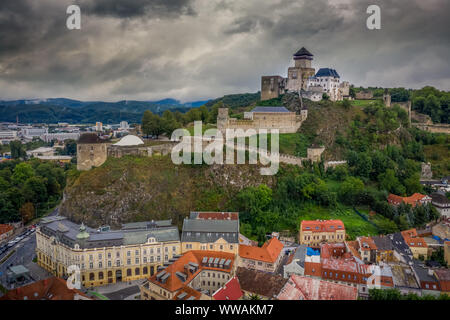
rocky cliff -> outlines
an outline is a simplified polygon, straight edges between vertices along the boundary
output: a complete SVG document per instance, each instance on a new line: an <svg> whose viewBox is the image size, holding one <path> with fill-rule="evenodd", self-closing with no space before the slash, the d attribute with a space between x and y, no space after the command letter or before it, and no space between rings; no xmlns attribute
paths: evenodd
<svg viewBox="0 0 450 320"><path fill-rule="evenodd" d="M173 219L174 224L182 225L183 218L187 216L193 210L229 210L227 203L241 189L248 186L254 186L264 183L270 185L274 184L274 178L260 175L258 166L252 165L183 165L177 166L172 163L170 157L127 157L119 158L111 158L100 167L84 172L78 172L69 178L60 210L61 214L76 222L83 222L90 226L109 225L114 228L125 222L165 219Z"/></svg>

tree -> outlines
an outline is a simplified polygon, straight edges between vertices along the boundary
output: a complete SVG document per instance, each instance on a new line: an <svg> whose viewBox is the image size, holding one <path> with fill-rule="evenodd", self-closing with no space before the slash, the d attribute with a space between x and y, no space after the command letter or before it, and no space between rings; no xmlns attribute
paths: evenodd
<svg viewBox="0 0 450 320"><path fill-rule="evenodd" d="M46 179L39 177L30 177L25 183L22 190L25 201L31 202L36 204L47 201L47 194Z"/></svg>
<svg viewBox="0 0 450 320"><path fill-rule="evenodd" d="M14 169L13 175L12 175L11 179L13 184L19 186L21 186L28 179L34 176L34 170L30 164L25 162L22 162L17 165Z"/></svg>
<svg viewBox="0 0 450 320"><path fill-rule="evenodd" d="M364 185L363 181L358 178L350 176L346 178L344 182L342 184L338 194L340 199L343 203L346 203L352 205L356 203L359 203L359 197L361 193L364 189Z"/></svg>
<svg viewBox="0 0 450 320"><path fill-rule="evenodd" d="M330 98L328 94L327 93L323 93L322 98L322 100L328 101Z"/></svg>
<svg viewBox="0 0 450 320"><path fill-rule="evenodd" d="M176 121L176 119L174 115L170 110L165 110L161 119L161 123L163 132L166 136L170 138L174 130L175 130L181 127L180 123Z"/></svg>
<svg viewBox="0 0 450 320"><path fill-rule="evenodd" d="M64 148L64 152L66 155L70 155L72 156L76 155L77 149L77 144L75 140L69 139L70 140L66 140Z"/></svg>
<svg viewBox="0 0 450 320"><path fill-rule="evenodd" d="M164 132L162 123L161 118L157 115L154 114L150 111L148 110L144 112L142 122L142 129L143 133L147 136L152 135L156 136L157 138Z"/></svg>
<svg viewBox="0 0 450 320"><path fill-rule="evenodd" d="M22 218L22 222L25 224L32 220L34 218L35 214L35 210L34 206L31 202L27 202L19 210L21 218Z"/></svg>
<svg viewBox="0 0 450 320"><path fill-rule="evenodd" d="M395 174L395 171L391 169L387 169L385 173L381 173L378 177L378 180L381 188L388 191L389 192L399 195L403 195L406 193L405 186L401 185Z"/></svg>
<svg viewBox="0 0 450 320"><path fill-rule="evenodd" d="M10 145L11 155L12 159L14 159L25 158L26 154L26 153L22 144L20 141L14 140L16 141L11 141L9 145Z"/></svg>

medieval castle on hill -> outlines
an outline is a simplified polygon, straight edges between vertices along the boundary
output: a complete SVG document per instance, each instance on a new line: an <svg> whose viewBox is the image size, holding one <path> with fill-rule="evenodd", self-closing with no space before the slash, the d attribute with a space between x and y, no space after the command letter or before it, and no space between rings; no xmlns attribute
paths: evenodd
<svg viewBox="0 0 450 320"><path fill-rule="evenodd" d="M261 101L277 98L282 94L289 92L297 92L301 97L309 99L313 101L318 101L322 100L323 94L327 94L332 101L339 101L349 97L350 86L349 82L345 81L341 82L339 74L334 69L326 68L321 68L316 74L314 69L311 65L314 56L305 48L303 47L293 55L294 67L288 67L288 77L286 78L279 76L263 76L261 80Z"/></svg>

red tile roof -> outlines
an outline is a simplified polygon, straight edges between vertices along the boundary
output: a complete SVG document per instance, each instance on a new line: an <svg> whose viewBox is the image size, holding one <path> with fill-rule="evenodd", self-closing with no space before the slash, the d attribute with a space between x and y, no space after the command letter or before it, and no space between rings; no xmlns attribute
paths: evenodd
<svg viewBox="0 0 450 320"><path fill-rule="evenodd" d="M357 288L352 286L341 284L337 284L332 282L306 277L296 275L292 275L289 280L283 288L277 298L280 300L357 300Z"/></svg>
<svg viewBox="0 0 450 320"><path fill-rule="evenodd" d="M434 271L438 280L442 291L446 292L450 292L450 269L436 269Z"/></svg>
<svg viewBox="0 0 450 320"><path fill-rule="evenodd" d="M262 247L243 245L239 245L239 257L243 258L255 260L272 263L276 262L284 246L278 239L274 237L265 243Z"/></svg>
<svg viewBox="0 0 450 320"><path fill-rule="evenodd" d="M371 250L377 250L377 247L375 243L371 237L360 237L359 240L360 245L360 249L364 251Z"/></svg>
<svg viewBox="0 0 450 320"><path fill-rule="evenodd" d="M158 272L149 278L149 281L172 292L179 290L195 278L203 269L227 272L231 272L235 259L235 254L230 253L215 251L192 250L187 252L182 256L162 271ZM206 264L201 263L205 257L209 258L231 260L230 266L226 269L217 267L211 267ZM185 270L185 266L189 264L189 262L195 263L200 267L193 273L190 271ZM157 280L157 275L164 271L170 275L164 283ZM182 281L176 274L176 272L187 274L186 281Z"/></svg>
<svg viewBox="0 0 450 320"><path fill-rule="evenodd" d="M90 299L85 294L78 290L74 289L69 289L65 280L55 277L50 278L46 279L35 282L31 284L8 291L4 296L0 297L0 300L74 300L74 298L77 294L85 298Z"/></svg>
<svg viewBox="0 0 450 320"><path fill-rule="evenodd" d="M240 215L236 212L197 212L196 220L197 219L202 219L221 220L238 220L239 216Z"/></svg>
<svg viewBox="0 0 450 320"><path fill-rule="evenodd" d="M402 203L403 202L409 204L414 207L418 204L422 203L424 201L428 202L431 201L431 198L425 195L423 195L419 193L415 193L409 197L402 197L397 195L391 194L389 194L388 198L388 202L394 205L398 205Z"/></svg>
<svg viewBox="0 0 450 320"><path fill-rule="evenodd" d="M301 229L302 231L323 232L335 232L338 230L345 230L345 226L341 220L312 220L306 221L308 220L303 220L301 223Z"/></svg>
<svg viewBox="0 0 450 320"><path fill-rule="evenodd" d="M243 292L241 289L238 278L237 277L233 277L221 288L218 290L213 294L213 298L216 300L238 300L243 296Z"/></svg>
<svg viewBox="0 0 450 320"><path fill-rule="evenodd" d="M13 228L11 225L5 224L0 224L0 235L8 232L14 229Z"/></svg>

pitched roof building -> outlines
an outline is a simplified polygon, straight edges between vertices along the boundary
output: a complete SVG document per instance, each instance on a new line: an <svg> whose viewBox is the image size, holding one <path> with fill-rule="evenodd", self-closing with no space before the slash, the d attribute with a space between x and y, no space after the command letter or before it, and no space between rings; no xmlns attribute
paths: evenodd
<svg viewBox="0 0 450 320"><path fill-rule="evenodd" d="M141 299L146 300L162 300L171 299L178 297L177 299L181 299L178 294L180 290L187 286L207 296L211 297L212 293L223 286L234 274L235 266L235 258L234 254L224 252L192 250L184 254L174 262L165 268L160 268L159 272L149 278L148 281L141 286Z"/></svg>
<svg viewBox="0 0 450 320"><path fill-rule="evenodd" d="M310 220L312 221L302 220L300 227L299 236L300 244L304 244L313 247L319 247L323 243L328 243L345 242L345 226L341 220Z"/></svg>
<svg viewBox="0 0 450 320"><path fill-rule="evenodd" d="M45 279L14 289L10 290L0 298L0 300L92 300L87 295L76 289L69 289L67 286L66 280L55 277Z"/></svg>
<svg viewBox="0 0 450 320"><path fill-rule="evenodd" d="M238 267L236 271L236 275L239 281L241 288L246 296L249 296L253 294L258 296L264 299L276 299L276 298L288 280L280 276L264 272Z"/></svg>
<svg viewBox="0 0 450 320"><path fill-rule="evenodd" d="M289 280L282 289L277 297L280 300L356 300L358 295L357 288L348 285L335 283L314 278L292 275Z"/></svg>
<svg viewBox="0 0 450 320"><path fill-rule="evenodd" d="M214 300L240 300L243 296L244 294L240 286L238 278L236 276L232 278L231 278L224 286L216 291L212 296Z"/></svg>
<svg viewBox="0 0 450 320"><path fill-rule="evenodd" d="M186 252L190 250L204 250L228 252L237 254L239 249L239 219L232 220L212 219L184 218L181 238L182 246L182 253Z"/></svg>
<svg viewBox="0 0 450 320"><path fill-rule="evenodd" d="M275 272L278 266L282 256L282 251L284 246L275 236L265 243L262 247L243 245L239 245L239 266L247 268L252 269L269 272Z"/></svg>
<svg viewBox="0 0 450 320"><path fill-rule="evenodd" d="M391 194L389 194L388 198L388 202L393 205L396 206L400 205L401 203L405 203L410 205L413 207L431 202L431 197L418 193L414 193L414 194L408 197L402 197L397 195Z"/></svg>
<svg viewBox="0 0 450 320"><path fill-rule="evenodd" d="M403 231L402 230L401 234L406 244L410 249L414 258L419 259L421 255L425 259L427 259L429 254L429 250L428 245L422 237L419 237L415 228L412 229Z"/></svg>

